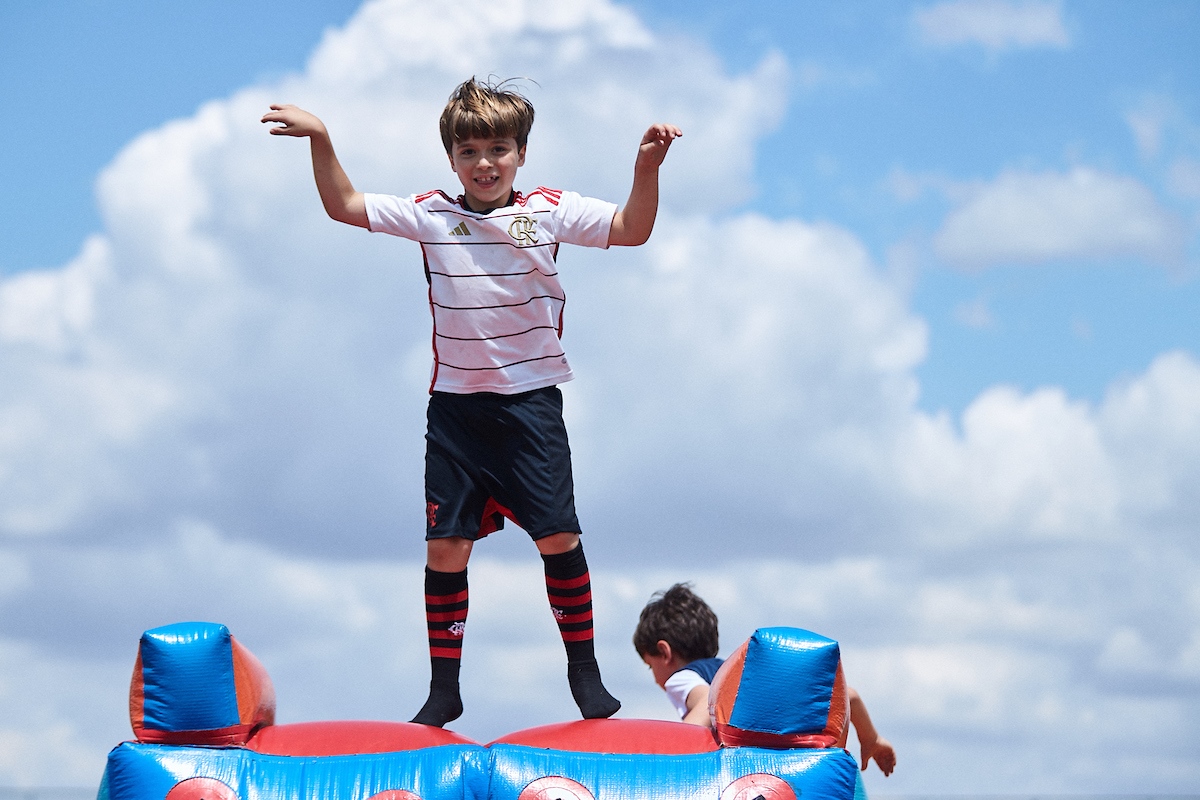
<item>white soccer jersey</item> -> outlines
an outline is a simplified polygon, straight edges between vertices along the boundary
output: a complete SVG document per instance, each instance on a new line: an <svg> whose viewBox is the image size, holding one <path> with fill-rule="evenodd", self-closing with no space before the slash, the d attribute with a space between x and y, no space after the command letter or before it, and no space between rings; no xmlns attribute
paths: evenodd
<svg viewBox="0 0 1200 800"><path fill-rule="evenodd" d="M559 242L606 248L616 205L573 193L539 187L526 196L516 193L514 203L481 215L466 208L461 197L455 201L440 190L407 198L376 194L365 194L370 229L414 240L422 245L434 329L432 391L458 393L491 392L511 395L564 382L574 377L560 343L565 294L557 278L556 259Z"/></svg>

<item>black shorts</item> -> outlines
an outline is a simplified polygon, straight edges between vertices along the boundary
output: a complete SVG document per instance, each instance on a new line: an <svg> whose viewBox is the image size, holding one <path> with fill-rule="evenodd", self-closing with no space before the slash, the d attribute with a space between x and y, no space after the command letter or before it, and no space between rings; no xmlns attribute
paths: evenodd
<svg viewBox="0 0 1200 800"><path fill-rule="evenodd" d="M574 505L570 451L562 415L562 394L554 386L514 395L487 393L459 394L434 392L429 401L425 481L426 495L426 539L457 537L476 540L502 528L506 517L525 530L535 540L560 532L581 532Z"/></svg>

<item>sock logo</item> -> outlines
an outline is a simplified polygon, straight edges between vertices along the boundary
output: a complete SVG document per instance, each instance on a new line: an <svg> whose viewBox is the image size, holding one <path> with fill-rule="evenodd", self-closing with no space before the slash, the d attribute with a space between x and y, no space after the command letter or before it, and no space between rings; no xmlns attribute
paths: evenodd
<svg viewBox="0 0 1200 800"><path fill-rule="evenodd" d="M426 512L427 516L427 524L430 529L436 527L436 516L439 506L440 505L432 502L427 502Z"/></svg>
<svg viewBox="0 0 1200 800"><path fill-rule="evenodd" d="M453 637L461 638L465 632L465 622L459 621L449 625L448 631Z"/></svg>
<svg viewBox="0 0 1200 800"><path fill-rule="evenodd" d="M565 613L562 609L552 606L551 609L552 613L556 620L561 621L565 618Z"/></svg>

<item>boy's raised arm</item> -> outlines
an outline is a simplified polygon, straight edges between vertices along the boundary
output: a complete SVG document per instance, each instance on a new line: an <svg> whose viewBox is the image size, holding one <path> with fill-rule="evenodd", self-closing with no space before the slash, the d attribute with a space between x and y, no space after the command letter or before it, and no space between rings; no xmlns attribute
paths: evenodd
<svg viewBox="0 0 1200 800"><path fill-rule="evenodd" d="M261 121L265 123L281 123L268 131L274 135L283 135L309 138L315 180L321 200L328 215L335 220L365 228L369 227L363 194L356 191L335 155L329 135L323 123L314 115L291 104L285 105L270 105L271 111L264 115Z"/></svg>
<svg viewBox="0 0 1200 800"><path fill-rule="evenodd" d="M896 762L895 750L889 741L878 735L861 697L853 687L848 687L850 706L850 720L856 732L860 746L861 770L865 772L871 759L874 758L878 766L885 776L889 776L895 768Z"/></svg>
<svg viewBox="0 0 1200 800"><path fill-rule="evenodd" d="M673 140L683 135L682 131L674 125L659 123L651 126L643 137L635 163L633 187L625 206L617 212L613 219L608 245L636 246L645 243L653 230L658 204L658 171Z"/></svg>

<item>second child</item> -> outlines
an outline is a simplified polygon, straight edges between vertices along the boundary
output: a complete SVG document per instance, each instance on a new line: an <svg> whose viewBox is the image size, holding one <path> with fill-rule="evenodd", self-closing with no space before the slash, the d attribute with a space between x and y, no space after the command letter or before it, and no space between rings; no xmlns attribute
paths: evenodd
<svg viewBox="0 0 1200 800"><path fill-rule="evenodd" d="M656 593L642 611L633 638L635 649L651 670L656 683L663 688L684 722L711 727L709 712L709 687L723 660L717 657L719 640L717 616L704 600L691 591L688 584L676 584L665 591ZM864 703L855 688L847 686L850 703L850 721L859 739L861 768L864 772L873 758L885 776L891 775L896 763L895 752L890 742L877 734Z"/></svg>

